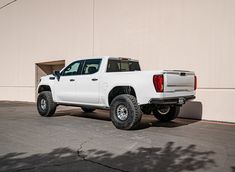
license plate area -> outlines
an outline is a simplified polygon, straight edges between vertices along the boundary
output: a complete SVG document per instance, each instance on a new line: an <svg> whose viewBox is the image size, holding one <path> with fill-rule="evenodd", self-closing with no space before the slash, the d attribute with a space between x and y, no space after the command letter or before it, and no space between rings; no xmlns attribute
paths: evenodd
<svg viewBox="0 0 235 172"><path fill-rule="evenodd" d="M182 97L178 99L178 104L182 104L181 105L185 103L185 98Z"/></svg>

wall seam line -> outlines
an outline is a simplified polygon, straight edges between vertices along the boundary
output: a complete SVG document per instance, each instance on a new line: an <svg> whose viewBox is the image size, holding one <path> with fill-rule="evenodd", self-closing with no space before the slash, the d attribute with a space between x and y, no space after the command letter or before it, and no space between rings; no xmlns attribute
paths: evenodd
<svg viewBox="0 0 235 172"><path fill-rule="evenodd" d="M95 25L94 27L95 21L94 22L95 18L95 13L94 15L95 11L95 0L93 0L93 7L92 11L93 9L92 23L92 56L94 56L94 41L95 37L94 39L95 35L94 37L95 32L94 34L95 27L94 29Z"/></svg>

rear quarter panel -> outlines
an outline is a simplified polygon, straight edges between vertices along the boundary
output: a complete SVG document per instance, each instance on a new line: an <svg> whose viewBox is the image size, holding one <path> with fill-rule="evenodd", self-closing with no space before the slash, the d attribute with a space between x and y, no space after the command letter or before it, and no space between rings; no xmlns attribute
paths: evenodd
<svg viewBox="0 0 235 172"><path fill-rule="evenodd" d="M155 90L153 83L153 74L152 72L144 71L135 71L133 72L114 72L104 73L104 74L101 79L102 81L100 86L101 88L101 94L100 101L107 106L109 106L108 99L109 93L114 87L121 86L132 86L135 91L137 98L138 105L139 104L146 104L150 101L150 97L162 97L161 93L157 93ZM155 72L155 74L161 74L160 70L159 72Z"/></svg>

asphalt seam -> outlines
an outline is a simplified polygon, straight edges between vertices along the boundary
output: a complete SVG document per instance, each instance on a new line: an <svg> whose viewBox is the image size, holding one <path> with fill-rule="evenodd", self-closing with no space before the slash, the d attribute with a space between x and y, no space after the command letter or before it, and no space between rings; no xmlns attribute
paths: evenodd
<svg viewBox="0 0 235 172"><path fill-rule="evenodd" d="M89 140L86 140L88 141L84 141L85 142L81 143L79 149L77 151L77 156L83 160L88 162L103 166L104 167L114 170L122 172L129 172L129 171L113 167L102 163L91 160L86 158L86 156L81 154L83 147L87 142L89 142Z"/></svg>

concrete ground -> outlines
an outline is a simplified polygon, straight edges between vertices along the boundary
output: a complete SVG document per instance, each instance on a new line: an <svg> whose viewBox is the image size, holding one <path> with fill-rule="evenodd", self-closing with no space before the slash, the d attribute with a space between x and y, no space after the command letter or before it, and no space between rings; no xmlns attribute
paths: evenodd
<svg viewBox="0 0 235 172"><path fill-rule="evenodd" d="M46 118L38 115L35 105L31 103L13 102L0 102L0 171L94 171L98 172L115 171L159 171L164 172L168 171L172 172L189 171L226 171L235 172L235 124L220 124L211 122L181 119L177 119L172 122L163 124L159 122L152 116L143 116L140 127L136 130L126 131L119 130L114 127L111 122L107 111L98 110L93 113L85 114L78 108L68 108L60 107L54 117Z"/></svg>

